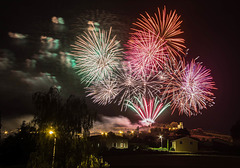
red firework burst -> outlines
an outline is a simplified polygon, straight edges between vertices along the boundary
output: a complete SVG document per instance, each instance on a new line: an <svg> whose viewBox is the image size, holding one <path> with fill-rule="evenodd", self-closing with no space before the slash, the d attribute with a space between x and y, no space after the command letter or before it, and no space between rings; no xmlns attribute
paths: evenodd
<svg viewBox="0 0 240 168"><path fill-rule="evenodd" d="M179 38L178 35L182 34L183 32L180 28L182 21L179 20L180 16L176 14L176 10L172 11L172 9L168 15L167 12L165 5L162 11L162 13L158 7L158 13L154 13L154 17L150 16L146 11L146 16L145 16L141 14L141 19L138 18L138 20L136 23L132 23L138 28L131 28L136 32L133 34L140 32L149 32L158 37L160 41L166 41L165 45L166 49L167 50L169 55L174 56L180 56L179 52L180 53L184 53L182 49L186 48L184 44L185 40L183 38Z"/></svg>

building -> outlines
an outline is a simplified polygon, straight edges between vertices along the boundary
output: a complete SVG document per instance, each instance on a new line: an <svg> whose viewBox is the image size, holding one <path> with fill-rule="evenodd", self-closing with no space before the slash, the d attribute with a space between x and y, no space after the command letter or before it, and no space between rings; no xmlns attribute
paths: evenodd
<svg viewBox="0 0 240 168"><path fill-rule="evenodd" d="M109 149L113 148L120 149L127 149L128 147L128 139L124 138L120 136L112 136L114 137L110 137L106 139L106 147Z"/></svg>
<svg viewBox="0 0 240 168"><path fill-rule="evenodd" d="M176 139L172 141L172 148L175 150L173 151L180 152L189 152L193 153L198 152L198 141L189 137L190 136L185 136L187 137L181 137L183 138Z"/></svg>
<svg viewBox="0 0 240 168"><path fill-rule="evenodd" d="M151 124L151 128L160 128L161 130L161 132L168 130L169 131L175 131L179 129L184 129L183 122L178 122L180 123L176 122L172 122L169 124L155 123L152 125Z"/></svg>
<svg viewBox="0 0 240 168"><path fill-rule="evenodd" d="M112 134L107 135L109 134L105 134L103 135L91 136L90 139L91 144L92 142L92 146L97 148L106 147L108 149L114 148L119 149L127 149L128 147L128 139L121 136L118 136L113 134L111 135Z"/></svg>

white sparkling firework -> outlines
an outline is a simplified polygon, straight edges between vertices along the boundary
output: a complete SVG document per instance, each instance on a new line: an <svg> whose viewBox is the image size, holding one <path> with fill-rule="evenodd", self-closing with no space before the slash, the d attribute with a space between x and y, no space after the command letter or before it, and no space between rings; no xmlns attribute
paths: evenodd
<svg viewBox="0 0 240 168"><path fill-rule="evenodd" d="M113 75L115 70L119 68L122 57L122 49L118 47L119 41L116 40L116 35L111 39L111 27L108 33L103 30L95 31L90 31L83 33L85 34L77 37L77 41L72 46L74 50L72 55L76 57L76 62L77 64L75 68L79 70L77 72L81 77L81 81L89 86L93 82L99 81L109 77Z"/></svg>
<svg viewBox="0 0 240 168"><path fill-rule="evenodd" d="M86 96L91 96L93 100L94 103L99 103L97 104L103 105L110 104L115 98L118 94L119 92L119 88L117 83L115 79L113 78L109 79L107 79L100 81L99 81L90 86L85 88L88 95Z"/></svg>

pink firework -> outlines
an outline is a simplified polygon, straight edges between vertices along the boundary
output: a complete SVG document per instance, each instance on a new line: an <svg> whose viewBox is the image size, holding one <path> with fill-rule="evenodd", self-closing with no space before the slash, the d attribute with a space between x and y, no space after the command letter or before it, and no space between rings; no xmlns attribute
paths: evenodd
<svg viewBox="0 0 240 168"><path fill-rule="evenodd" d="M164 107L163 103L160 103L160 100L156 99L158 98L153 98L148 100L144 97L142 97L140 95L139 99L138 97L135 97L136 101L137 99L137 103L133 103L132 101L127 101L127 106L132 110L138 114L142 119L142 124L147 125L154 123L155 121L159 116L166 108L170 106L170 103L167 103Z"/></svg>
<svg viewBox="0 0 240 168"><path fill-rule="evenodd" d="M148 74L158 70L162 68L163 65L166 60L166 56L165 47L163 47L165 43L163 40L159 40L159 37L152 34L148 32L140 32L142 33L137 33L131 36L126 46L128 50L126 53L126 58L130 63L133 67L136 74L140 74L140 75L144 74Z"/></svg>
<svg viewBox="0 0 240 168"><path fill-rule="evenodd" d="M140 20L138 17L138 21L136 23L132 23L138 28L133 28L131 29L135 31L134 35L135 33L144 32L149 32L156 36L158 36L159 41L163 41L166 42L164 46L165 46L168 53L172 56L180 56L180 53L184 53L183 50L185 48L184 42L185 42L183 38L179 38L178 35L182 34L183 32L180 28L182 21L179 20L180 16L177 15L175 10L169 12L171 13L167 14L166 9L165 5L162 11L162 13L158 7L158 13L154 13L154 17L150 16L146 11L146 16L142 15Z"/></svg>
<svg viewBox="0 0 240 168"><path fill-rule="evenodd" d="M165 93L168 93L171 100L172 108L174 113L176 107L179 111L179 115L180 114L184 113L189 116L198 114L203 109L207 109L207 106L211 106L214 102L214 95L211 91L216 88L210 73L210 69L206 69L201 63L192 60L190 64L185 65L184 60L179 63L179 65L169 72L170 80L167 85L168 89Z"/></svg>

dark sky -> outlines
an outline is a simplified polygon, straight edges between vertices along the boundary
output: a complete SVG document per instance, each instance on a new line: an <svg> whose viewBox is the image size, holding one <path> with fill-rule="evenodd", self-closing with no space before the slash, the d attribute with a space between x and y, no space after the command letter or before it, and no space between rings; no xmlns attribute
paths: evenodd
<svg viewBox="0 0 240 168"><path fill-rule="evenodd" d="M100 0L84 1L76 0L68 2L50 0L46 2L41 1L9 0L6 5L1 5L0 54L1 60L6 60L0 66L0 105L3 119L6 123L9 119L21 117L27 114L32 114L33 110L31 102L31 94L37 91L46 91L53 84L61 85L63 91L63 95L71 95L69 94L83 95L83 89L79 82L79 78L75 75L73 70L62 60L56 60L52 55L47 57L45 51L52 53L57 53L57 58L60 58L60 51L70 52L70 47L68 47L77 32L72 32L73 23L75 18L80 16L85 17L84 12L89 11L103 10L118 17L118 20L111 19L111 15L107 15L110 21L106 21L122 33L127 29L131 22L135 22L139 14L146 11L151 14L157 11L157 7L163 8L165 4L168 10L172 9L177 11L183 21L181 28L184 32L182 36L186 41L186 45L189 49L188 60L200 56L199 61L202 61L205 66L210 69L218 90L214 91L216 98L215 105L203 111L203 114L193 117L179 116L177 112L170 116L170 110L166 111L157 121L160 122L183 121L187 128L201 128L225 133L229 133L231 127L236 121L240 119L240 114L238 106L239 102L239 78L239 64L238 60L239 52L239 6L233 1L220 1L216 2L183 0L170 0L166 1L156 0L150 0L142 1L136 0L120 1ZM95 106L99 114L108 115L120 115L127 116L132 121L137 121L137 116L129 111L125 112L121 112L113 104L105 107ZM60 48L54 51L44 48L41 44L39 39L41 35L46 35L60 39ZM55 15L64 17L66 23L64 29L56 31L51 23L51 17ZM7 32L17 32L29 35L25 40L18 40L9 38ZM32 67L27 64L27 60L31 63Z"/></svg>

